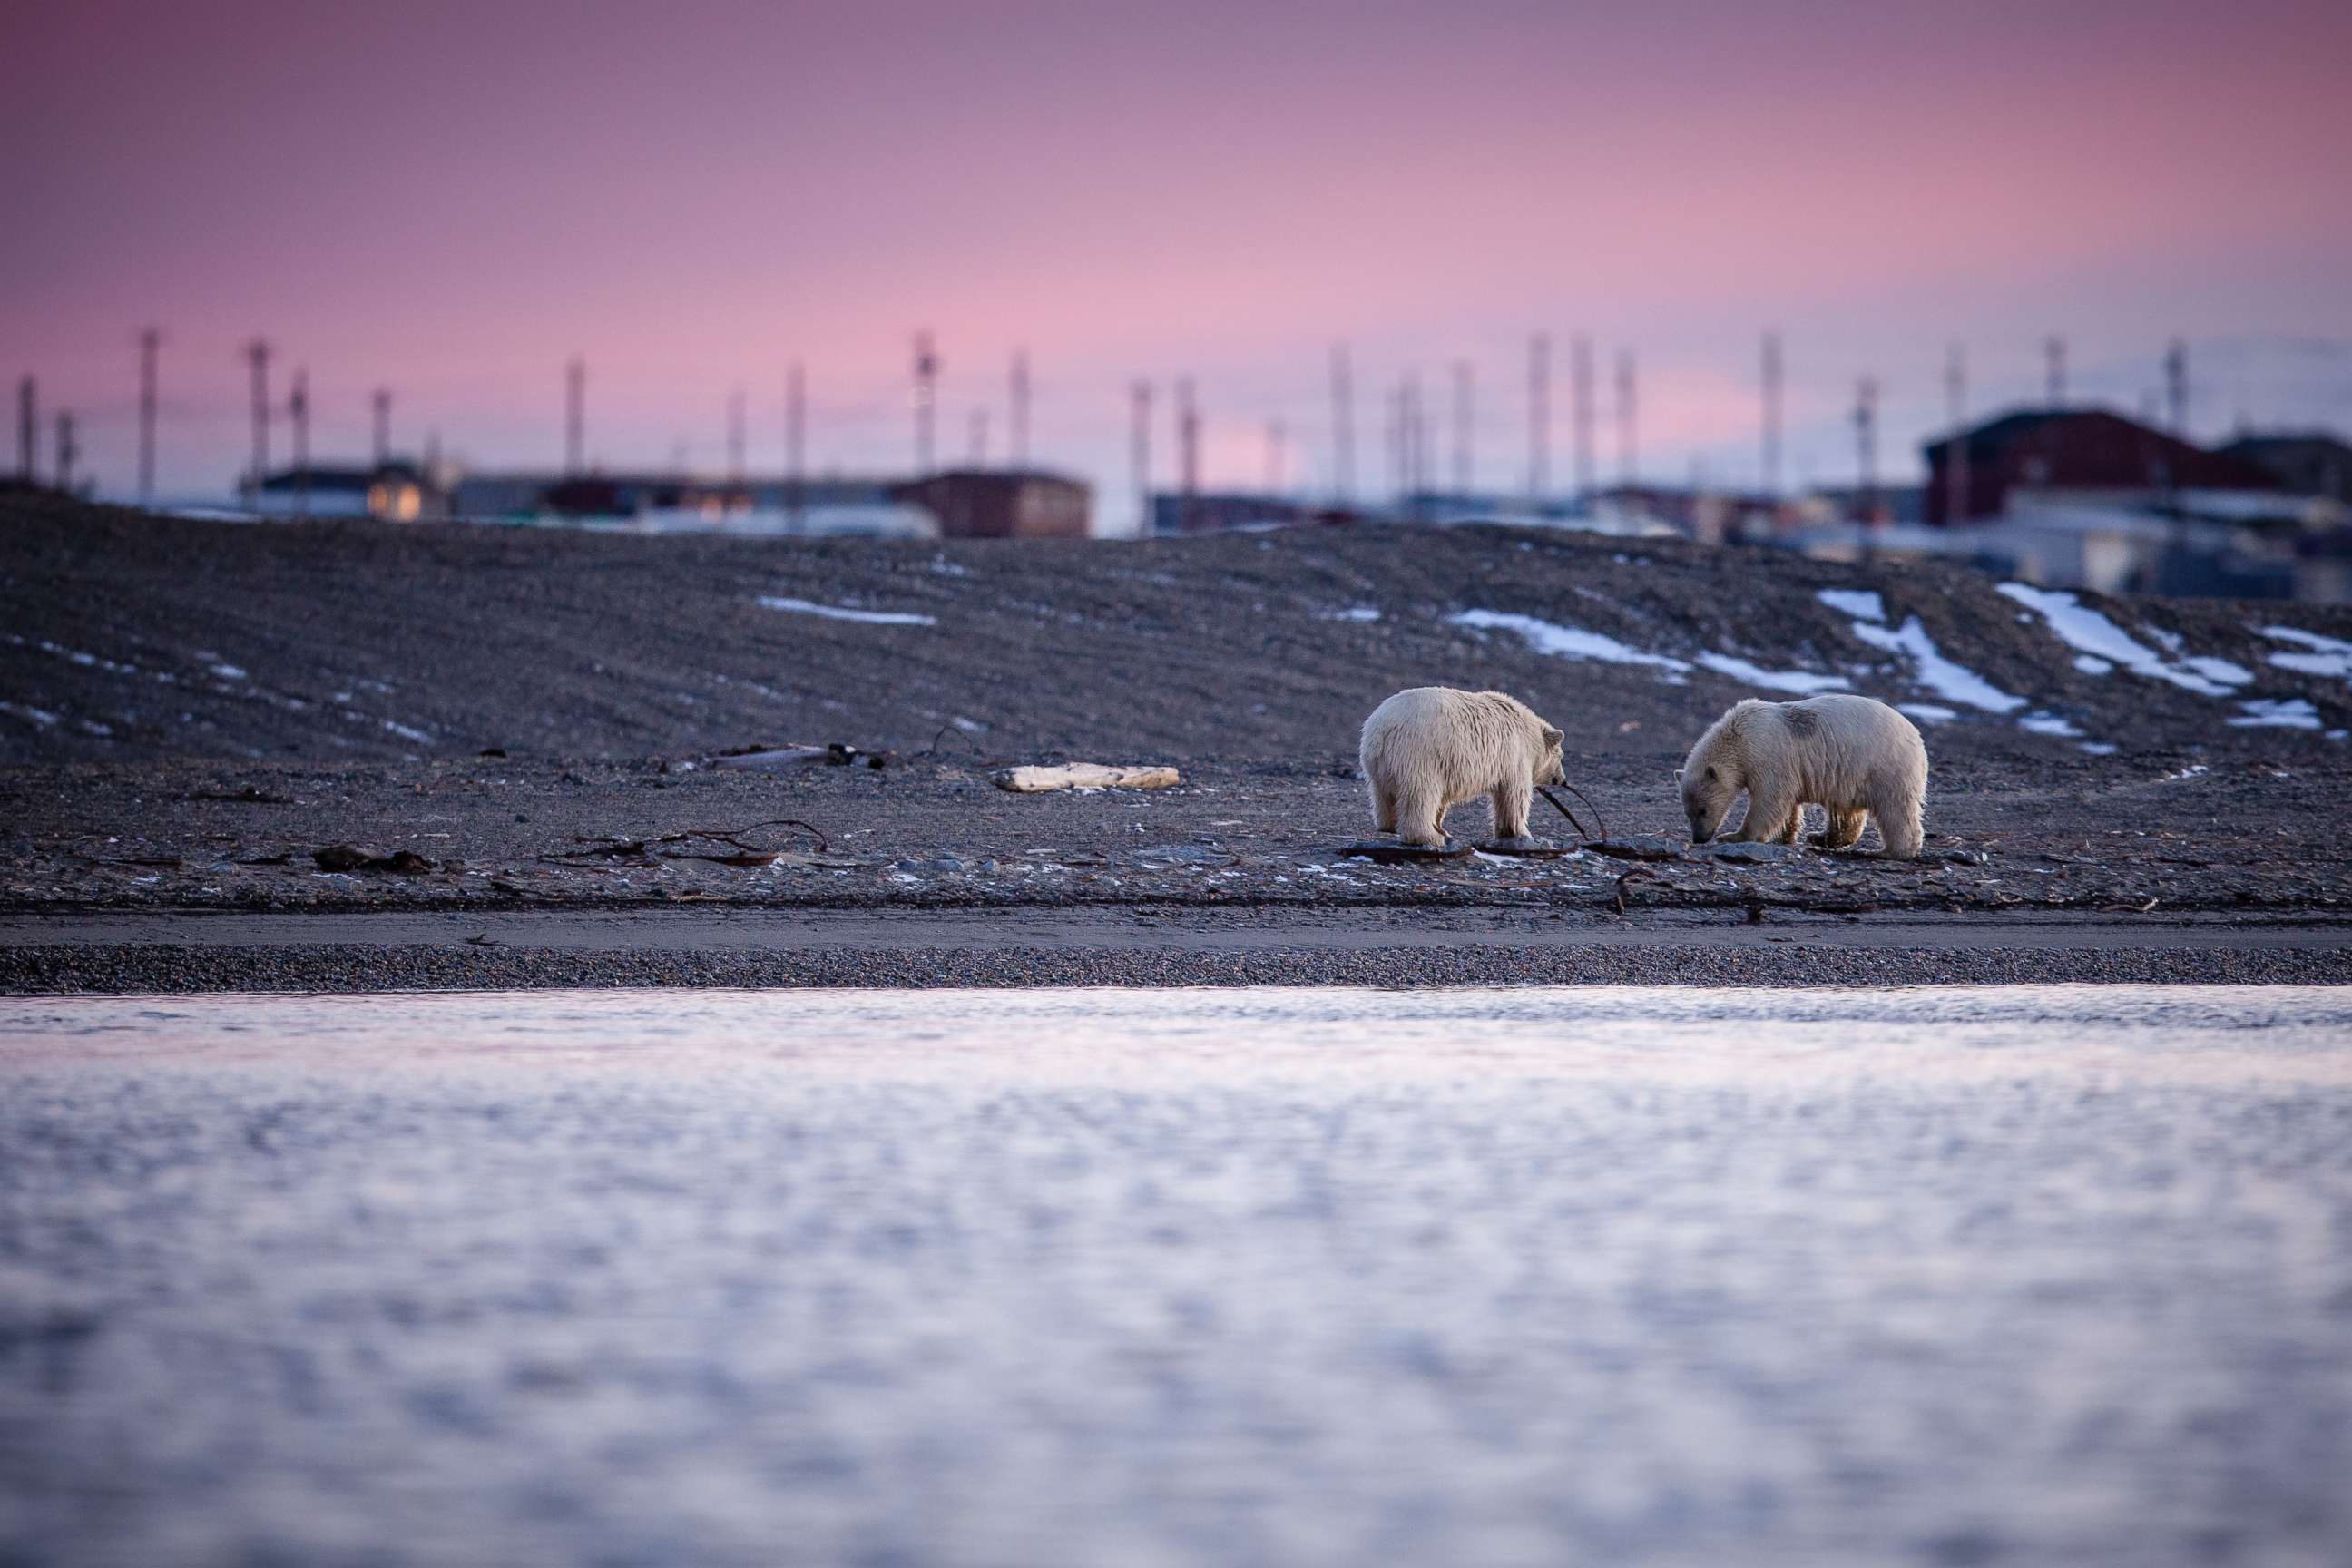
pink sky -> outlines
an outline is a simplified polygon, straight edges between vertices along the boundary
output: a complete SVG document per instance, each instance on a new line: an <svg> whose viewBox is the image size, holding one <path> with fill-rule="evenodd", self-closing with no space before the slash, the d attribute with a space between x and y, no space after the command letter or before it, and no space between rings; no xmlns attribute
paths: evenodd
<svg viewBox="0 0 2352 1568"><path fill-rule="evenodd" d="M961 456L971 409L990 405L1001 452L1005 362L1025 345L1036 371L1035 456L1103 483L1105 522L1127 521L1126 384L1193 375L1209 421L1212 482L1255 483L1270 418L1295 433L1294 476L1327 469L1328 346L1349 341L1359 366L1359 482L1381 479L1380 395L1413 368L1434 397L1460 358L1479 366L1479 478L1516 485L1525 471L1524 339L1539 328L1641 355L1643 471L1654 479L1755 478L1755 343L1769 326L1788 342L1791 479L1850 480L1855 458L1841 419L1862 374L1884 383L1885 467L1899 474L1941 416L1946 345L1967 343L1978 409L2037 395L2042 337L2067 333L2079 392L2137 409L2168 336L2189 340L2199 431L2254 420L2352 425L2352 212L2341 163L2352 143L2352 7L2338 4L1647 5L1094 4L160 5L88 0L16 20L0 70L0 374L38 374L46 404L78 409L91 468L118 491L131 478L132 335L150 321L165 328L164 490L222 490L246 453L239 342L258 331L310 373L321 455L363 450L368 388L393 385L403 447L436 426L448 449L487 465L551 464L561 453L561 366L576 351L592 364L590 449L604 464L719 459L729 390L750 390L755 465L779 465L784 364L807 363L819 465L903 467L908 335L930 327L946 363L941 449ZM1564 377L1553 471L1569 471Z"/></svg>

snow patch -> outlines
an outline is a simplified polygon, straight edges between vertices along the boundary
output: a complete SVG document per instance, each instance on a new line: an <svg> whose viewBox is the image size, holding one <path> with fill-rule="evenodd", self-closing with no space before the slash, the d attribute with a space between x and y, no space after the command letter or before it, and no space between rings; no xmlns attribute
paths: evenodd
<svg viewBox="0 0 2352 1568"><path fill-rule="evenodd" d="M1856 621L1850 628L1858 639L1886 651L1908 654L1917 665L1917 682L1948 701L2003 715L2025 705L2025 700L2002 691L1971 671L1941 655L1916 616L1907 617L1900 631Z"/></svg>
<svg viewBox="0 0 2352 1568"><path fill-rule="evenodd" d="M210 671L216 677L224 680L239 681L247 679L247 671L241 668L229 663L215 662L209 666Z"/></svg>
<svg viewBox="0 0 2352 1568"><path fill-rule="evenodd" d="M2231 727L2280 727L2311 731L2320 730L2321 723L2317 711L2309 700L2298 698L2283 700L2249 700L2239 702L2245 715L2226 721Z"/></svg>
<svg viewBox="0 0 2352 1568"><path fill-rule="evenodd" d="M52 728L58 721L58 714L36 707L0 700L0 711L31 723L38 728Z"/></svg>
<svg viewBox="0 0 2352 1568"><path fill-rule="evenodd" d="M1777 671L1766 669L1740 658L1707 651L1697 656L1696 663L1709 669L1753 686L1806 695L1848 689L1850 684L1843 677L1816 674L1803 671Z"/></svg>
<svg viewBox="0 0 2352 1568"><path fill-rule="evenodd" d="M1947 723L1958 718L1958 711L1952 708L1931 704L1912 703L1897 705L1899 710L1919 721L1933 724Z"/></svg>
<svg viewBox="0 0 2352 1568"><path fill-rule="evenodd" d="M1816 597L1819 602L1832 609L1861 620L1882 623L1886 619L1883 600L1878 593L1873 591L1825 589L1817 592Z"/></svg>
<svg viewBox="0 0 2352 1568"><path fill-rule="evenodd" d="M1381 617L1381 612L1376 606L1358 605L1334 612L1324 617L1332 620L1370 623L1378 622Z"/></svg>
<svg viewBox="0 0 2352 1568"><path fill-rule="evenodd" d="M826 605L791 597L762 595L757 600L763 607L844 621L880 625L935 626L936 617L917 613L872 611Z"/></svg>
<svg viewBox="0 0 2352 1568"><path fill-rule="evenodd" d="M2116 754L2119 748L2113 743L2092 742L2084 742L2078 749L2087 754L2095 756L2106 756Z"/></svg>
<svg viewBox="0 0 2352 1568"><path fill-rule="evenodd" d="M2268 661L2273 666L2315 676L2352 679L2352 643L2277 624L2254 628L2263 636L2273 640L2299 645L2308 652L2272 652Z"/></svg>
<svg viewBox="0 0 2352 1568"><path fill-rule="evenodd" d="M2168 664L2164 657L2131 637L2104 616L2081 605L2076 594L2011 582L1999 584L1997 593L2040 614L2058 638L2075 652L2116 664L2144 677L2161 679L2210 698L2228 696L2231 687L2251 682L2252 674L2223 659L2199 658ZM2166 643L2168 651L2179 655L2180 637L2148 628L2149 635Z"/></svg>
<svg viewBox="0 0 2352 1568"><path fill-rule="evenodd" d="M429 742L433 738L429 733L386 718L381 722L386 731L415 742Z"/></svg>
<svg viewBox="0 0 2352 1568"><path fill-rule="evenodd" d="M1607 636L1520 615L1473 609L1450 616L1451 623L1477 629L1500 629L1517 632L1537 652L1558 658L1656 667L1678 676L1694 668L1686 660L1641 651Z"/></svg>
<svg viewBox="0 0 2352 1568"><path fill-rule="evenodd" d="M2085 654L2074 658L2074 666L2078 671L2092 675L2105 675L2112 672L2116 666L2106 658Z"/></svg>
<svg viewBox="0 0 2352 1568"><path fill-rule="evenodd" d="M2021 728L2032 733L2064 738L2079 738L2083 732L2062 716L2044 712L2033 712L2021 717L2017 722Z"/></svg>

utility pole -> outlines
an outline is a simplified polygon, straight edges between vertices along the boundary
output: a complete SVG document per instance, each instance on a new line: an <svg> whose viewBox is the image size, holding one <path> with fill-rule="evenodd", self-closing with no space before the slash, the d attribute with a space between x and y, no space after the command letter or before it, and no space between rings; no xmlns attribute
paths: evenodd
<svg viewBox="0 0 2352 1568"><path fill-rule="evenodd" d="M805 418L803 366L797 360L789 366L786 391L786 468L785 506L790 531L800 532L804 525L803 499Z"/></svg>
<svg viewBox="0 0 2352 1568"><path fill-rule="evenodd" d="M1781 457L1783 364L1781 340L1777 332L1767 331L1762 340L1761 379L1761 488L1766 497L1778 499L1780 488L1780 476Z"/></svg>
<svg viewBox="0 0 2352 1568"><path fill-rule="evenodd" d="M727 461L727 479L730 501L744 489L747 473L748 426L747 393L740 387L730 392L728 411Z"/></svg>
<svg viewBox="0 0 2352 1568"><path fill-rule="evenodd" d="M1190 534L1197 526L1196 511L1199 490L1199 449L1200 422L1192 382L1186 377L1177 382L1180 461L1181 531Z"/></svg>
<svg viewBox="0 0 2352 1568"><path fill-rule="evenodd" d="M245 352L249 366L251 384L252 445L250 477L257 488L266 478L268 470L268 435L270 411L268 394L268 367L272 347L264 340L257 337L247 344Z"/></svg>
<svg viewBox="0 0 2352 1568"><path fill-rule="evenodd" d="M1632 350L1620 350L1616 370L1616 381L1620 483L1631 488L1638 479L1638 458L1635 358Z"/></svg>
<svg viewBox="0 0 2352 1568"><path fill-rule="evenodd" d="M1457 361L1454 368L1454 423L1453 486L1457 497L1468 497L1475 489L1475 366L1469 360Z"/></svg>
<svg viewBox="0 0 2352 1568"><path fill-rule="evenodd" d="M1853 416L1857 437L1858 473L1858 508L1863 522L1876 523L1879 510L1876 474L1876 417L1879 386L1874 378L1864 375L1858 383L1855 406Z"/></svg>
<svg viewBox="0 0 2352 1568"><path fill-rule="evenodd" d="M2053 410L2063 406L2066 399L2066 345L2063 337L2053 334L2045 339L2044 349L2046 363L2046 400L2048 407Z"/></svg>
<svg viewBox="0 0 2352 1568"><path fill-rule="evenodd" d="M566 374L566 410L564 472L567 478L576 478L584 472L584 405L586 371L583 358L576 356L568 363Z"/></svg>
<svg viewBox="0 0 2352 1568"><path fill-rule="evenodd" d="M56 416L56 460L55 485L60 492L70 493L74 468L79 456L74 416L69 411L60 410Z"/></svg>
<svg viewBox="0 0 2352 1568"><path fill-rule="evenodd" d="M1551 344L1549 334L1538 333L1530 338L1528 369L1528 430L1529 450L1528 493L1530 504L1538 508L1544 503L1549 488L1549 466L1550 432Z"/></svg>
<svg viewBox="0 0 2352 1568"><path fill-rule="evenodd" d="M1407 465L1407 492L1416 516L1420 510L1420 497L1426 487L1426 436L1419 373L1408 372L1404 384L1403 408Z"/></svg>
<svg viewBox="0 0 2352 1568"><path fill-rule="evenodd" d="M36 481L36 449L37 438L37 397L36 377L26 375L20 379L18 390L18 478L28 486Z"/></svg>
<svg viewBox="0 0 2352 1568"><path fill-rule="evenodd" d="M309 404L306 370L298 369L294 374L289 394L289 412L291 425L297 490L296 516L307 521L310 510L310 483L308 427Z"/></svg>
<svg viewBox="0 0 2352 1568"><path fill-rule="evenodd" d="M1150 491L1150 461L1152 391L1149 381L1136 380L1130 389L1131 426L1130 437L1131 479L1137 505L1137 537L1148 537L1155 531Z"/></svg>
<svg viewBox="0 0 2352 1568"><path fill-rule="evenodd" d="M1948 416L1953 429L1947 457L1945 521L1947 526L1955 526L1969 521L1971 482L1969 468L1969 447L1966 429L1966 370L1963 346L1954 343L1949 351L1946 374Z"/></svg>
<svg viewBox="0 0 2352 1568"><path fill-rule="evenodd" d="M2167 395L2167 417L2171 433L2176 438L2188 440L2188 405L2189 401L2187 346L2183 340L2175 338L2168 346L2164 362Z"/></svg>
<svg viewBox="0 0 2352 1568"><path fill-rule="evenodd" d="M1269 496L1280 498L1286 490L1286 429L1283 420L1276 418L1268 422L1265 434L1266 491Z"/></svg>
<svg viewBox="0 0 2352 1568"><path fill-rule="evenodd" d="M1028 357L1025 349L1014 352L1011 365L1009 392L1008 464L1014 469L1026 468L1029 453L1031 385Z"/></svg>
<svg viewBox="0 0 2352 1568"><path fill-rule="evenodd" d="M969 427L970 433L970 464L976 468L984 468L987 464L989 415L986 407L975 407L971 413Z"/></svg>
<svg viewBox="0 0 2352 1568"><path fill-rule="evenodd" d="M935 397L939 362L929 331L917 332L914 341L914 390L915 456L918 477L929 476L934 466Z"/></svg>
<svg viewBox="0 0 2352 1568"><path fill-rule="evenodd" d="M1343 506L1351 501L1354 461L1352 373L1349 352L1346 344L1338 344L1332 351L1330 370L1333 424L1333 488L1336 500Z"/></svg>
<svg viewBox="0 0 2352 1568"><path fill-rule="evenodd" d="M142 505L152 505L155 497L158 399L158 362L161 333L156 328L144 329L140 335L139 439L138 447L138 495Z"/></svg>
<svg viewBox="0 0 2352 1568"><path fill-rule="evenodd" d="M379 387L372 395L373 432L372 447L373 464L380 468L389 462L391 452L391 416L393 395L391 389Z"/></svg>
<svg viewBox="0 0 2352 1568"><path fill-rule="evenodd" d="M1591 496L1596 485L1594 371L1591 342L1580 333L1571 339L1571 394L1576 489L1580 500Z"/></svg>

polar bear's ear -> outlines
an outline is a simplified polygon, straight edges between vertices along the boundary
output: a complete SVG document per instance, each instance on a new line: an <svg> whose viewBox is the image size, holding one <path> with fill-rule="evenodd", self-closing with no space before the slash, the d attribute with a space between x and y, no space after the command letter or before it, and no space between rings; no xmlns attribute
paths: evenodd
<svg viewBox="0 0 2352 1568"><path fill-rule="evenodd" d="M1541 740L1546 748L1560 745L1564 738L1563 731L1546 723L1541 730Z"/></svg>

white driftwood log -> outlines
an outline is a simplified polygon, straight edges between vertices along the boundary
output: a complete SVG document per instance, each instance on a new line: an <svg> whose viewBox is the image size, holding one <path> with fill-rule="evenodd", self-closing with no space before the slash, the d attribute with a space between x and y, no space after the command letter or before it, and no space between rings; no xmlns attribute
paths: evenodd
<svg viewBox="0 0 2352 1568"><path fill-rule="evenodd" d="M1154 789L1174 786L1181 782L1178 769L1166 766L1109 766L1091 763L1076 763L1057 766L1026 765L1003 770L992 776L998 787L1015 793L1038 793L1076 788L1124 788Z"/></svg>

